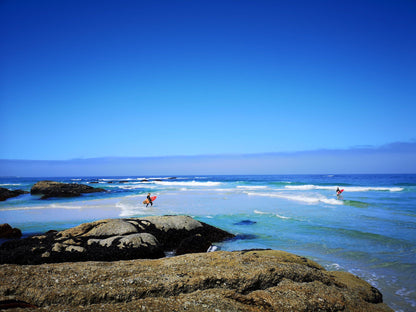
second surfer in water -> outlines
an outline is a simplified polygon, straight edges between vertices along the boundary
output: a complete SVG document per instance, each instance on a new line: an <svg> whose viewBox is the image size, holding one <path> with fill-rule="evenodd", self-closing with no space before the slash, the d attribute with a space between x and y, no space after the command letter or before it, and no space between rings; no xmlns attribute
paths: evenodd
<svg viewBox="0 0 416 312"><path fill-rule="evenodd" d="M337 199L342 199L342 195L341 194L342 192L339 188L338 186L336 192L337 196Z"/></svg>
<svg viewBox="0 0 416 312"><path fill-rule="evenodd" d="M152 207L153 205L153 204L152 200L150 196L152 194L148 193L147 198L148 202L146 206L147 208L150 203Z"/></svg>

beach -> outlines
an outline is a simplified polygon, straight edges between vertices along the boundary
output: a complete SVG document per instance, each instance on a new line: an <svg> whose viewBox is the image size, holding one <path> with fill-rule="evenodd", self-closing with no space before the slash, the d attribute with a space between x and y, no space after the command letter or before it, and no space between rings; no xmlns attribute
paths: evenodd
<svg viewBox="0 0 416 312"><path fill-rule="evenodd" d="M104 193L85 194L74 198L50 198L42 201L39 196L26 194L0 202L0 220L22 230L24 236L45 232L49 230L63 230L85 222L109 218L122 218L158 215L188 215L198 220L220 228L236 235L237 239L230 240L216 244L219 250L230 251L254 248L268 248L286 251L309 258L329 270L347 271L361 277L382 292L384 302L396 311L413 311L416 307L416 289L414 283L416 276L416 175L258 175L254 176L178 176L68 177L0 178L1 187L29 191L36 182L46 179L66 183L79 183L106 189ZM147 207L141 203L149 192L157 197L153 205ZM336 187L344 188L343 199L336 199Z"/></svg>

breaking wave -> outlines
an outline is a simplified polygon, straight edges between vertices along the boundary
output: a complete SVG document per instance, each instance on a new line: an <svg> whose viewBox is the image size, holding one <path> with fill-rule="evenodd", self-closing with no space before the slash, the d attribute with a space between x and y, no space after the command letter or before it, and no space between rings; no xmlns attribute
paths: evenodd
<svg viewBox="0 0 416 312"><path fill-rule="evenodd" d="M352 186L348 186L346 187L341 187L345 190L343 191L352 192L357 192L378 191L384 191L397 192L405 190L403 189L405 188L397 187L380 187ZM337 186L330 186L310 185L286 185L284 189L291 190L336 190Z"/></svg>
<svg viewBox="0 0 416 312"><path fill-rule="evenodd" d="M158 185L171 186L217 186L223 184L220 182L213 182L209 181L205 182L189 181L182 181L184 182L178 181L173 182L161 181L153 181L151 182Z"/></svg>
<svg viewBox="0 0 416 312"><path fill-rule="evenodd" d="M322 195L318 194L313 196L309 195L310 196L304 195L285 194L281 193L261 193L247 192L247 195L252 196L260 196L269 197L280 198L289 200L305 202L311 204L316 204L320 202L332 205L343 205L343 202L339 200L335 199L328 198Z"/></svg>

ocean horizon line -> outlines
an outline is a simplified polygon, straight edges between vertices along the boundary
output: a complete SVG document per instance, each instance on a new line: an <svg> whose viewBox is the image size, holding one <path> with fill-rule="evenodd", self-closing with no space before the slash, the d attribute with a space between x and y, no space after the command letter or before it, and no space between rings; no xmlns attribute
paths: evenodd
<svg viewBox="0 0 416 312"><path fill-rule="evenodd" d="M23 176L0 176L0 179L37 179L41 180L62 179L72 178L87 179L102 178L114 180L121 180L125 178L146 179L153 180L170 178L173 180L183 178L197 178L201 176L205 178L216 177L218 178L223 177L263 177L267 176L272 177L286 176L291 177L300 177L305 176L314 177L323 177L325 176L330 177L355 176L359 177L370 176L414 176L416 173L391 173L388 172L384 173L314 173L310 174L306 173L301 173L269 174L197 174L199 173L184 175L185 174L171 175L156 174L136 175L55 175Z"/></svg>
<svg viewBox="0 0 416 312"><path fill-rule="evenodd" d="M285 151L252 152L247 153L241 152L229 153L231 152L217 153L185 154L163 155L112 156L108 156L74 157L58 159L39 159L27 158L23 159L19 158L0 158L0 161L49 161L53 162L70 161L104 160L136 159L153 159L176 158L212 157L233 157L240 156L247 157L270 156L285 156L314 153L328 153L332 152L336 153L349 152L370 152L385 151L383 152L395 151L416 152L416 140L412 140L407 142L401 141L378 145L359 145L346 148L321 148L301 150Z"/></svg>
<svg viewBox="0 0 416 312"><path fill-rule="evenodd" d="M63 160L38 160L0 159L0 176L22 176L27 177L36 176L125 176L148 175L193 175L197 174L212 175L297 174L352 174L382 174L386 173L405 174L416 173L416 142L397 142L377 147L356 147L349 149L327 149L292 152L248 153L176 156L165 156L111 157L80 158Z"/></svg>

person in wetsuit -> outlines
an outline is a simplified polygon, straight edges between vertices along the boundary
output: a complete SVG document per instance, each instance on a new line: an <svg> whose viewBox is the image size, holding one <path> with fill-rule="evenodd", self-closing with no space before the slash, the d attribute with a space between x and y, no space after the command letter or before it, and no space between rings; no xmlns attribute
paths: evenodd
<svg viewBox="0 0 416 312"><path fill-rule="evenodd" d="M152 194L148 193L147 198L148 202L146 206L147 207L150 203L152 207L153 205L153 203L150 196Z"/></svg>
<svg viewBox="0 0 416 312"><path fill-rule="evenodd" d="M342 193L339 188L338 186L336 191L337 197L337 199L342 199L341 193Z"/></svg>

